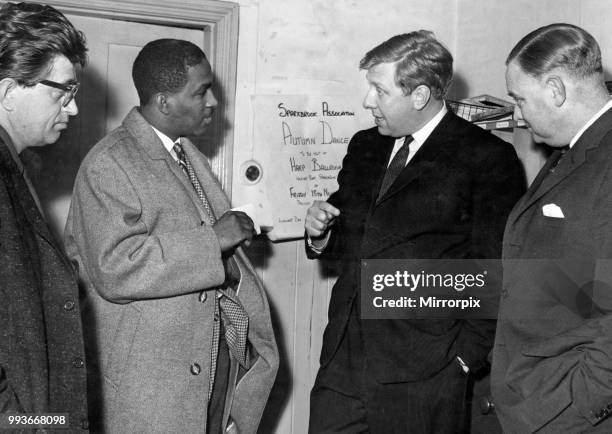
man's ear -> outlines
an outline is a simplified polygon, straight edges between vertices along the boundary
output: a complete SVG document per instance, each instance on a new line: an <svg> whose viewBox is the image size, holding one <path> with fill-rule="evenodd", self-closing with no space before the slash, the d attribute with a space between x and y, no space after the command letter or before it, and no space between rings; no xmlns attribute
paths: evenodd
<svg viewBox="0 0 612 434"><path fill-rule="evenodd" d="M562 77L555 75L549 75L545 80L545 84L555 106L560 107L565 101L567 96L566 91L566 87Z"/></svg>
<svg viewBox="0 0 612 434"><path fill-rule="evenodd" d="M431 91L428 86L424 85L419 85L414 89L410 95L412 98L415 109L420 111L426 107L431 97Z"/></svg>
<svg viewBox="0 0 612 434"><path fill-rule="evenodd" d="M18 88L18 84L14 79L10 78L5 78L0 81L0 105L7 111L12 111L14 108L14 103L17 96L15 92Z"/></svg>
<svg viewBox="0 0 612 434"><path fill-rule="evenodd" d="M156 93L153 97L154 104L158 111L165 115L169 115L169 111L168 98L166 94L162 92Z"/></svg>

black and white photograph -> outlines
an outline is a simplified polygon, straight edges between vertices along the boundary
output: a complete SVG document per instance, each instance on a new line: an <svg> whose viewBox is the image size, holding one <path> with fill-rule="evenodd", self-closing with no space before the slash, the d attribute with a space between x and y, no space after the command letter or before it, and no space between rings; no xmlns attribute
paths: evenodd
<svg viewBox="0 0 612 434"><path fill-rule="evenodd" d="M612 433L612 31L612 2L600 0L59 0L0 1L0 433L319 434L555 434Z"/></svg>

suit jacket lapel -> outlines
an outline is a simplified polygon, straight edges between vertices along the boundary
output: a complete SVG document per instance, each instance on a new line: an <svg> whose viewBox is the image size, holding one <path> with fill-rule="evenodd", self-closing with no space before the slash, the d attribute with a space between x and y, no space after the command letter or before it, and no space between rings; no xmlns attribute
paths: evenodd
<svg viewBox="0 0 612 434"><path fill-rule="evenodd" d="M375 181L372 185L371 196L372 207L379 202L377 200L380 190L387 168L392 151L395 143L395 138L388 136L380 136L380 142L373 145L379 150L380 154L379 153L380 158L375 162L375 166L371 168L373 177Z"/></svg>
<svg viewBox="0 0 612 434"><path fill-rule="evenodd" d="M532 199L537 190L538 190L544 179L548 174L553 166L558 160L560 157L561 151L555 150L549 157L543 167L542 167L524 195L519 200L515 205L508 218L508 222L513 223L527 208L532 203Z"/></svg>
<svg viewBox="0 0 612 434"><path fill-rule="evenodd" d="M5 142L5 137L0 142L0 158L2 158L4 164L8 169L14 186L17 199L20 203L23 209L27 219L34 231L52 246L57 251L59 256L65 259L63 251L57 242L54 236L52 235L45 219L31 194L28 186L12 156Z"/></svg>
<svg viewBox="0 0 612 434"><path fill-rule="evenodd" d="M606 133L612 129L612 110L608 110L592 125L586 130L574 145L558 163L553 172L550 172L551 168L557 161L559 157L560 151L556 150L547 161L543 168L540 171L524 197L516 207L511 216L512 223L519 218L521 214L534 204L552 189L575 171L586 162L589 152L593 149L598 147L601 140Z"/></svg>
<svg viewBox="0 0 612 434"><path fill-rule="evenodd" d="M446 132L455 130L453 125L454 121L452 113L448 112L442 119L411 160L405 167L393 184L389 188L385 194L376 202L376 206L387 200L399 192L412 182L419 177L422 172L426 169L436 165L436 161L448 154L449 150L448 146L453 144L451 138ZM378 186L380 189L380 182Z"/></svg>

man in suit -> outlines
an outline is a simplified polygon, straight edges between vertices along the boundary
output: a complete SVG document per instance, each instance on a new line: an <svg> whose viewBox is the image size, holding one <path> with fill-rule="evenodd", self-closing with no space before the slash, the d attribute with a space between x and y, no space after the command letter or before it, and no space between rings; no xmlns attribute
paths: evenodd
<svg viewBox="0 0 612 434"><path fill-rule="evenodd" d="M88 352L96 369L94 381L98 429L111 433L128 432L228 432L255 433L276 373L279 360L266 295L240 245L251 240L254 225L246 214L228 210L229 204L206 159L186 136L200 136L210 123L217 103L212 90L213 72L202 50L188 41L161 38L145 45L134 62L132 74L141 105L131 110L121 125L96 144L84 160L77 176L65 234L69 256L78 264L85 291L85 319L91 333Z"/></svg>
<svg viewBox="0 0 612 434"><path fill-rule="evenodd" d="M492 387L495 408L506 433L571 433L612 432L612 419L608 417L612 407L612 200L612 104L604 82L600 49L594 38L583 29L569 24L552 24L529 33L512 50L507 60L506 79L508 93L516 100L519 110L536 142L543 142L555 149L525 195L517 204L509 216L503 242L504 282L493 358Z"/></svg>
<svg viewBox="0 0 612 434"><path fill-rule="evenodd" d="M492 344L495 325L492 320L362 320L360 316L360 259L499 258L501 251L501 237L507 214L524 190L524 178L521 165L511 145L448 111L443 98L452 78L452 56L431 32L422 30L393 37L367 53L359 65L367 71L368 88L363 107L372 111L377 127L359 132L352 138L338 178L339 188L326 202L315 201L306 215L307 251L310 257L342 258L342 272L333 289L321 356L321 366L311 394L310 432L437 433L463 432L467 424L465 397L470 375L477 375L487 368L487 356ZM389 179L393 171L400 172L395 179Z"/></svg>
<svg viewBox="0 0 612 434"><path fill-rule="evenodd" d="M85 64L87 51L84 38L61 13L52 7L25 3L16 4L6 3L0 9L0 324L0 416L5 419L7 413L43 414L52 412L69 414L70 428L75 431L87 428L85 359L76 276L60 244L52 236L20 155L27 148L45 146L56 142L68 123L69 117L77 114L78 110L74 97L78 89L76 68Z"/></svg>

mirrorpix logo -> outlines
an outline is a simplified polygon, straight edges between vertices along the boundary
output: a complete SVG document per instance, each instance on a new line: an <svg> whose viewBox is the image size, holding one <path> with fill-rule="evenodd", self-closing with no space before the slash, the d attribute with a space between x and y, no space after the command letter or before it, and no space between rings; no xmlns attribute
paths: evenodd
<svg viewBox="0 0 612 434"><path fill-rule="evenodd" d="M499 292L497 283L501 281L501 264L489 264L489 260L365 260L362 263L362 314L363 318L390 317L412 318L417 317L461 317L470 316L495 318L497 313L496 309L492 312L481 312L481 309L492 310L483 302L497 299ZM497 270L492 280L489 271L490 267Z"/></svg>

